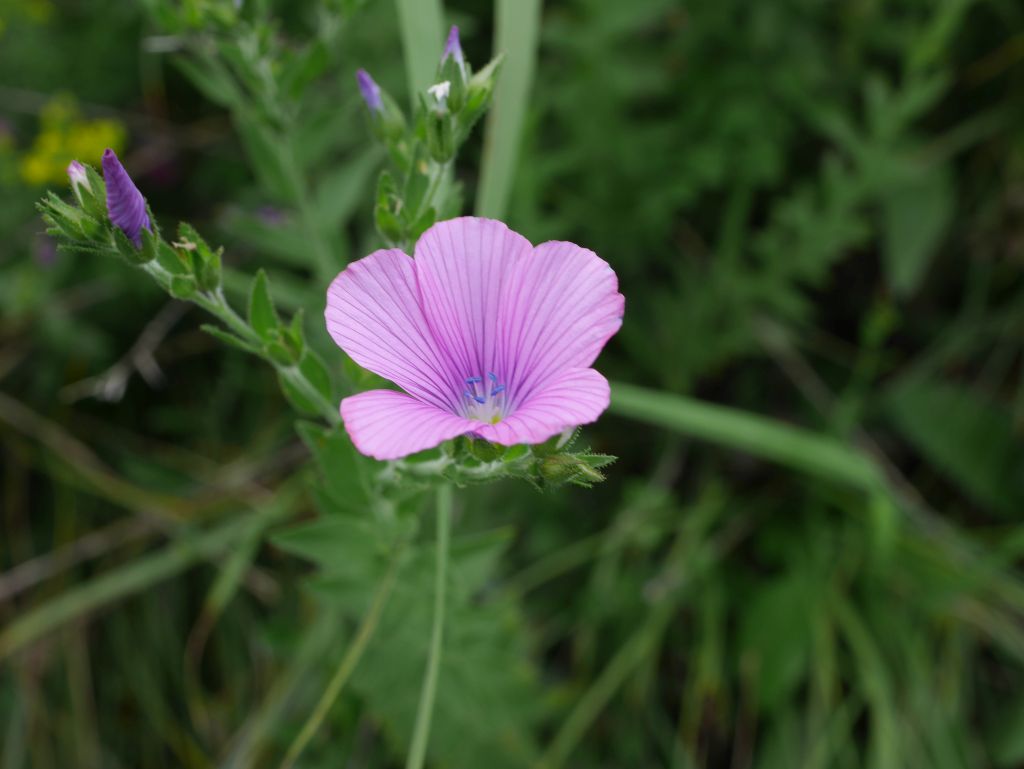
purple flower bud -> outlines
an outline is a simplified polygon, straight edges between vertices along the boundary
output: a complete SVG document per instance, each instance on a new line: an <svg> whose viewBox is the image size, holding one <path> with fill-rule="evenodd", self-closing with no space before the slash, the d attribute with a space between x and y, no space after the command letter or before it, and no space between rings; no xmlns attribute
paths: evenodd
<svg viewBox="0 0 1024 769"><path fill-rule="evenodd" d="M460 42L458 26L453 25L450 30L442 56L441 63L443 64L446 59L451 55L461 67L464 63L464 57Z"/></svg>
<svg viewBox="0 0 1024 769"><path fill-rule="evenodd" d="M366 70L359 69L356 76L359 88L363 98L371 112L376 113L380 113L383 109L383 103L380 88Z"/></svg>
<svg viewBox="0 0 1024 769"><path fill-rule="evenodd" d="M68 178L71 179L71 188L75 191L75 195L79 195L79 190L82 186L89 190L89 176L85 171L85 167L75 159L68 166Z"/></svg>
<svg viewBox="0 0 1024 769"><path fill-rule="evenodd" d="M143 228L151 230L151 224L146 211L146 204L144 198L123 167L113 150L107 148L102 157L103 176L106 186L107 207L111 222L123 231L126 235L137 247L141 247L141 232Z"/></svg>

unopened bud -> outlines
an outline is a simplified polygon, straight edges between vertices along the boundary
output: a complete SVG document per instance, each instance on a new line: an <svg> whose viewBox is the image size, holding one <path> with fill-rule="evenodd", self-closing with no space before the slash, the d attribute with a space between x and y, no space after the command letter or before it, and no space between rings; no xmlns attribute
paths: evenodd
<svg viewBox="0 0 1024 769"><path fill-rule="evenodd" d="M108 215L112 223L122 231L137 248L141 248L141 233L143 229L152 230L151 224L146 209L146 201L120 162L113 150L108 148L101 157L106 191Z"/></svg>

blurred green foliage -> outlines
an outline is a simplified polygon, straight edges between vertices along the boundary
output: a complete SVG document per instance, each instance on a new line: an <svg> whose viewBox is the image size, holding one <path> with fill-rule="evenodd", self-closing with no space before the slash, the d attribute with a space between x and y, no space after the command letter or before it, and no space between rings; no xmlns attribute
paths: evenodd
<svg viewBox="0 0 1024 769"><path fill-rule="evenodd" d="M680 3L676 0L550 0L530 26L498 28L497 39L540 50L528 103L508 88L485 137L474 137L455 170L470 202L486 184L489 213L500 213L504 175L495 154L518 152L505 218L532 240L575 239L613 264L628 302L625 326L598 363L618 385L610 414L585 432L589 446L621 457L597 489L538 493L524 483L469 487L457 494L445 647L428 760L440 767L1015 767L1024 762L1024 279L1024 8L1011 0ZM126 162L167 232L183 217L224 248L226 294L241 307L260 268L254 326L270 307L304 312L305 340L328 364L338 394L372 382L328 342L320 321L326 280L374 246L375 178L384 161L363 118L353 72L362 65L406 104L404 50L419 27L403 1L146 0L142 3L0 1L0 485L0 765L7 767L278 767L362 628L374 631L359 662L296 765L398 767L410 740L431 628L433 537L429 500L416 490L386 503L367 492L376 466L355 454L341 431L296 420L268 367L200 330L208 318L162 296L146 276L114 261L54 252L32 207L43 191L20 171L43 132L47 107L72 100L84 121L114 121L128 133ZM487 61L499 6L453 0L444 5L472 61ZM530 76L519 50L508 52L519 78Z"/></svg>

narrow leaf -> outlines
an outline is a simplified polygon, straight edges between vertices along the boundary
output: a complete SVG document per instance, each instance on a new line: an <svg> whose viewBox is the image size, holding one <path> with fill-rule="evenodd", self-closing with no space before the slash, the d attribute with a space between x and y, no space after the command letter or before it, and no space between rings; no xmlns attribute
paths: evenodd
<svg viewBox="0 0 1024 769"><path fill-rule="evenodd" d="M269 290L269 284L265 271L260 269L252 283L249 300L248 311L249 322L261 339L268 340L272 338L272 332L279 327L280 322L275 310Z"/></svg>
<svg viewBox="0 0 1024 769"><path fill-rule="evenodd" d="M505 215L518 159L525 119L530 100L530 95L537 54L541 8L541 0L496 0L495 52L506 55L495 92L493 106L486 123L481 178L476 207L476 215L499 218Z"/></svg>

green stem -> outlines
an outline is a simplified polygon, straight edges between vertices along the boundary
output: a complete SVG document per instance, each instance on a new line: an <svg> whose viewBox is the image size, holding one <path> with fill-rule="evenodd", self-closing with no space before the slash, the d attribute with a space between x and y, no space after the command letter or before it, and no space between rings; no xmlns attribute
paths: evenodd
<svg viewBox="0 0 1024 769"><path fill-rule="evenodd" d="M219 319L231 330L244 340L257 349L262 347L262 341L252 328L229 304L221 289L205 295L201 294L196 297L195 302ZM316 405L325 421L332 425L340 425L340 416L335 404L327 400L302 372L298 365L282 366L263 354L257 353L273 366L312 402Z"/></svg>
<svg viewBox="0 0 1024 769"><path fill-rule="evenodd" d="M437 516L437 560L435 576L434 616L428 660L411 744L405 769L423 769L435 701L439 668L441 659L445 611L445 596L452 510L452 489L448 484L438 487L436 500Z"/></svg>
<svg viewBox="0 0 1024 769"><path fill-rule="evenodd" d="M376 589L370 608L362 621L352 642L339 664L332 678L312 713L289 748L281 764L281 769L290 769L294 764L316 732L358 664L377 627L394 585L399 558L397 553L393 558L387 573Z"/></svg>

